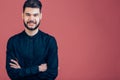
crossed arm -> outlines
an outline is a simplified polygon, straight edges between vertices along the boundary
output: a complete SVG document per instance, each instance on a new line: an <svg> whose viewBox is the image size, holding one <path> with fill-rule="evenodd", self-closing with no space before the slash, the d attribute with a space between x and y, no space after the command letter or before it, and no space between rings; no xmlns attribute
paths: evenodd
<svg viewBox="0 0 120 80"><path fill-rule="evenodd" d="M21 69L21 67L17 61L13 59L11 59L11 62L9 64L11 68L17 69ZM39 70L39 72L45 72L47 69L47 64L45 63L43 64L42 64L38 66Z"/></svg>

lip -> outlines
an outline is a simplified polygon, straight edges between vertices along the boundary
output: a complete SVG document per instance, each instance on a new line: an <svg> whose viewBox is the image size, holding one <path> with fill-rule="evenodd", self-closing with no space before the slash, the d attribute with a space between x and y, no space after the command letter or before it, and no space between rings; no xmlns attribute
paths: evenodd
<svg viewBox="0 0 120 80"><path fill-rule="evenodd" d="M34 25L34 23L28 23L28 25Z"/></svg>
<svg viewBox="0 0 120 80"><path fill-rule="evenodd" d="M30 26L36 25L33 23L28 23L29 27Z"/></svg>

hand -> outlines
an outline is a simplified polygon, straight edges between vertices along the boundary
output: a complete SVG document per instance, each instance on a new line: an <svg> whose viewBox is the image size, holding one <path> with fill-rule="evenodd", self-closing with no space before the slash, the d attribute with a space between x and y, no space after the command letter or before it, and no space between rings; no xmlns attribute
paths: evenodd
<svg viewBox="0 0 120 80"><path fill-rule="evenodd" d="M40 65L39 66L39 71L41 72L45 72L47 69L47 64L45 63Z"/></svg>
<svg viewBox="0 0 120 80"><path fill-rule="evenodd" d="M17 61L12 59L11 60L10 66L11 68L20 69L21 68Z"/></svg>

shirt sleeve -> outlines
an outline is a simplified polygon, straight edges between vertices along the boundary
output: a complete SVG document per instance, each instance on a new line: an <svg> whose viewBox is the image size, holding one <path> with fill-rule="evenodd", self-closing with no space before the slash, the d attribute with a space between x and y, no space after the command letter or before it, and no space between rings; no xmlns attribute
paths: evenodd
<svg viewBox="0 0 120 80"><path fill-rule="evenodd" d="M48 50L47 63L47 68L48 66L47 71L43 72L40 72L39 76L41 79L50 80L55 80L58 74L58 48L57 43L54 37L50 38L49 42L47 48L48 46Z"/></svg>
<svg viewBox="0 0 120 80"><path fill-rule="evenodd" d="M13 46L12 42L13 43L12 39L10 38L8 41L7 45L6 58L6 69L9 77L13 80L18 80L23 78L24 77L32 75L39 73L39 71L38 66L35 66L27 68L15 69L10 67L9 63L12 62L9 60L14 59L15 60L16 59L15 56Z"/></svg>

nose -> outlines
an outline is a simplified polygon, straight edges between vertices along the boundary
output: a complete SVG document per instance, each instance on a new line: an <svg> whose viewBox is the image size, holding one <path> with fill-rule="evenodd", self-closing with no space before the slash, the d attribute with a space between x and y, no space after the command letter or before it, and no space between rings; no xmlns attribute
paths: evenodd
<svg viewBox="0 0 120 80"><path fill-rule="evenodd" d="M34 16L31 15L29 18L29 20L34 20Z"/></svg>

